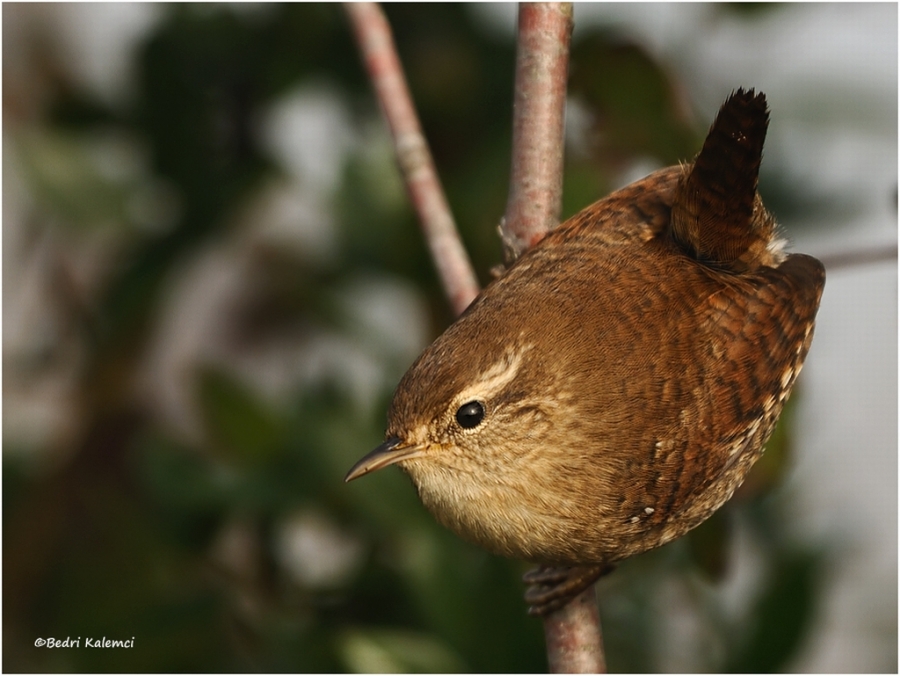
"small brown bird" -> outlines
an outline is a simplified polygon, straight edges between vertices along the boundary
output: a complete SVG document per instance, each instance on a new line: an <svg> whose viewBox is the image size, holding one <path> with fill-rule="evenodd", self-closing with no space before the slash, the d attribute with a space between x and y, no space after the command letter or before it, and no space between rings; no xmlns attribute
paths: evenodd
<svg viewBox="0 0 900 676"><path fill-rule="evenodd" d="M425 350L401 380L391 404L385 441L349 471L346 481L395 463L411 477L425 506L447 528L490 551L544 565L527 577L532 613L542 614L558 607L596 580L612 563L665 544L697 526L729 499L760 455L807 355L824 283L822 263L804 254L787 255L756 189L768 117L765 95L739 89L724 103L694 163L660 170L606 197L561 224L482 292L465 313Z"/></svg>

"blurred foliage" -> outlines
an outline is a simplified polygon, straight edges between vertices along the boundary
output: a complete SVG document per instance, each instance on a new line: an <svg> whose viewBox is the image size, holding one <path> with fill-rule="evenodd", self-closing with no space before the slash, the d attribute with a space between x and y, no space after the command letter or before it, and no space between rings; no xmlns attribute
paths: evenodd
<svg viewBox="0 0 900 676"><path fill-rule="evenodd" d="M77 242L102 226L116 235L114 262L88 297L70 307L75 328L64 336L81 354L71 396L76 424L47 450L3 440L4 669L8 671L532 672L546 670L541 624L524 613L521 563L498 559L460 541L433 522L400 472L387 470L351 487L341 482L345 470L379 440L391 386L407 364L339 310L334 291L363 272L380 272L404 281L427 299L433 336L451 319L400 184L383 170L390 162L386 145L362 143L347 158L338 189L329 197L338 230L337 253L320 259L274 246L248 252L254 276L225 323L229 342L250 353L272 337L307 336L323 328L376 352L388 375L373 404L361 405L337 375L301 382L280 399L265 395L226 359L200 358L187 369L196 433L179 433L133 390L180 270L248 227L237 215L282 168L260 142L257 123L265 108L296 87L324 81L341 93L360 135L379 118L344 19L337 5L294 4L248 9L189 4L165 6L164 17L138 47L134 93L127 104L112 105L60 81L38 120L4 131L24 159L25 176L43 226ZM782 669L801 643L814 609L822 553L794 550L778 516L785 507L777 489L789 461L790 429L781 425L759 470L728 506L684 540L625 564L599 586L608 659L612 671L649 671L661 664L661 589L680 588L718 649L696 663L709 670L756 671ZM482 280L501 255L495 228L504 207L509 157L514 43L479 29L465 5L387 5L419 112L462 232ZM673 73L640 46L598 29L573 45L572 93L594 121L587 149L570 160L565 197L567 214L604 195L631 162L649 157L662 166L694 155L706 127L683 104ZM715 590L735 564L728 559L737 523L758 543L763 573L749 606L728 617ZM318 571L294 551L298 541L291 524L315 522L331 548L352 552ZM133 650L43 650L33 647L36 637L136 638ZM111 171L96 159L124 140L142 150L147 170ZM153 197L154 209L136 216L128 198L135 189Z"/></svg>

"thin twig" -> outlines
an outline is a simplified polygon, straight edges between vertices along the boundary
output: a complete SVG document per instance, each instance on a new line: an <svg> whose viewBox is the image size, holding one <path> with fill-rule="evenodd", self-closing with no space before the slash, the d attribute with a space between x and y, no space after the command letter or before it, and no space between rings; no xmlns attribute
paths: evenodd
<svg viewBox="0 0 900 676"><path fill-rule="evenodd" d="M817 256L828 272L843 268L859 266L888 261L896 261L898 257L898 245L894 244L878 246L865 249L852 250Z"/></svg>
<svg viewBox="0 0 900 676"><path fill-rule="evenodd" d="M512 162L509 197L501 231L507 263L541 240L559 221L562 191L565 109L569 46L572 27L572 5L568 3L522 3L519 7L517 57L515 87ZM605 673L606 669L597 605L593 585L567 605L543 618L550 673Z"/></svg>
<svg viewBox="0 0 900 676"><path fill-rule="evenodd" d="M568 604L545 619L545 635L550 673L606 673L606 667L600 632L600 621L594 587L591 586Z"/></svg>
<svg viewBox="0 0 900 676"><path fill-rule="evenodd" d="M513 154L509 199L501 231L508 263L537 242L558 223L561 207L565 103L569 43L572 26L572 7L570 3L523 3L520 7L514 110ZM453 222L414 109L386 19L378 5L363 3L345 6L378 97L393 134L398 161L448 297L459 314L478 293L477 282ZM599 617L592 587L561 609L544 618L550 670L555 673L605 673L605 661L601 641Z"/></svg>
<svg viewBox="0 0 900 676"><path fill-rule="evenodd" d="M421 129L394 44L390 28L381 8L376 3L346 3L344 7L349 17L370 78L393 136L396 154L407 189L423 230L445 292L456 314L460 314L478 294L479 286L471 264L461 241L435 169L431 154Z"/></svg>
<svg viewBox="0 0 900 676"><path fill-rule="evenodd" d="M512 164L508 202L501 229L506 259L509 264L538 241L559 222L561 208L565 109L569 48L572 25L572 3L521 3L519 7L517 55L515 81Z"/></svg>

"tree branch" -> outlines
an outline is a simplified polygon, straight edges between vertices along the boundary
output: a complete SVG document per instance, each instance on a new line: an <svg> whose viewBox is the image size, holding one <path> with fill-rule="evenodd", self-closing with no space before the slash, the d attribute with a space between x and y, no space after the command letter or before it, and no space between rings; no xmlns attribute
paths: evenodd
<svg viewBox="0 0 900 676"><path fill-rule="evenodd" d="M519 10L513 129L512 167L508 202L501 229L506 261L511 263L558 224L561 210L565 115L569 46L572 29L572 5L568 3L520 3ZM593 585L567 605L543 618L550 673L605 673L606 669L597 605Z"/></svg>
<svg viewBox="0 0 900 676"><path fill-rule="evenodd" d="M519 10L514 109L512 165L508 203L500 231L508 264L513 261L558 224L561 209L565 107L569 45L572 28L572 3L522 3ZM458 314L477 296L478 285L450 213L412 103L387 21L379 7L373 3L345 4L367 68L393 136L397 157L412 201L416 209L445 290ZM552 673L605 673L599 618L593 586L564 607L544 618L549 667Z"/></svg>
<svg viewBox="0 0 900 676"><path fill-rule="evenodd" d="M478 294L479 286L467 254L463 246L436 172L431 154L421 129L394 44L390 28L381 8L376 3L348 3L344 5L368 72L393 137L396 155L411 200L416 211L444 290L456 314L460 314Z"/></svg>
<svg viewBox="0 0 900 676"><path fill-rule="evenodd" d="M889 244L862 249L843 251L817 256L828 272L838 269L850 267L854 267L876 263L897 260L898 254L897 244Z"/></svg>
<svg viewBox="0 0 900 676"><path fill-rule="evenodd" d="M517 56L513 116L513 147L509 196L500 231L508 264L541 239L547 232L558 224L561 210L565 109L568 68L569 45L572 28L572 3L521 3L519 7Z"/></svg>
<svg viewBox="0 0 900 676"><path fill-rule="evenodd" d="M606 673L606 667L600 627L600 621L594 586L592 585L568 604L545 618L544 625L549 667L550 673Z"/></svg>

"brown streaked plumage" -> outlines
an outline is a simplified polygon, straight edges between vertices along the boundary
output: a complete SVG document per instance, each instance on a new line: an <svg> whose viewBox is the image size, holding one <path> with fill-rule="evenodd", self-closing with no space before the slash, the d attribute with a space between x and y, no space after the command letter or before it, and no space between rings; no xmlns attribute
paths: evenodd
<svg viewBox="0 0 900 676"><path fill-rule="evenodd" d="M660 170L608 196L561 224L498 279L415 362L399 384L390 409L386 443L361 460L348 474L347 481L395 462L411 477L423 502L441 524L491 551L545 565L526 579L535 585L527 596L538 613L560 606L615 562L671 541L704 521L732 495L762 451L807 354L824 282L824 268L814 257L785 254L756 189L768 117L764 94L739 90L726 101L694 163Z"/></svg>

